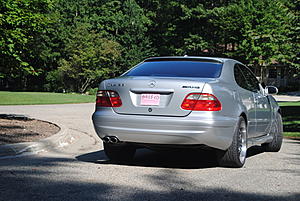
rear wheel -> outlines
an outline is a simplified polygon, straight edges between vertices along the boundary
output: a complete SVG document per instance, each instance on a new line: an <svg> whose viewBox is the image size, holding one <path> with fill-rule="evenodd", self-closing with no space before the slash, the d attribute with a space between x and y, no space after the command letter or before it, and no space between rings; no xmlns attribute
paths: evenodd
<svg viewBox="0 0 300 201"><path fill-rule="evenodd" d="M283 131L282 118L280 113L277 113L277 114L274 126L272 128L271 133L273 136L273 140L269 143L264 144L262 145L265 149L265 151L272 152L278 152L281 148L283 137L282 133Z"/></svg>
<svg viewBox="0 0 300 201"><path fill-rule="evenodd" d="M128 145L122 145L107 143L103 143L104 147L104 151L108 158L113 161L128 161L132 160L136 151L136 148Z"/></svg>
<svg viewBox="0 0 300 201"><path fill-rule="evenodd" d="M247 128L245 119L243 117L239 117L239 120L234 134L232 143L230 147L225 151L219 151L218 154L218 161L220 166L227 167L237 167L235 168L242 167L244 164L246 159L247 145Z"/></svg>

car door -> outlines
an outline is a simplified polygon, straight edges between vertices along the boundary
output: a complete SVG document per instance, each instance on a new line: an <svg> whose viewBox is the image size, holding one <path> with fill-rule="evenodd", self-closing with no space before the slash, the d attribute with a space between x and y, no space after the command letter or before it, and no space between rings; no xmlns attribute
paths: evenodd
<svg viewBox="0 0 300 201"><path fill-rule="evenodd" d="M254 74L246 66L242 66L240 67L244 76L245 77L248 89L252 91L253 99L254 97L255 111L255 120L254 120L256 125L254 137L256 137L264 135L268 133L270 122L271 124L271 110L268 98L267 97L263 92L259 82L256 78Z"/></svg>
<svg viewBox="0 0 300 201"><path fill-rule="evenodd" d="M256 113L255 108L256 110L255 102L255 98L253 94L253 91L251 87L246 80L246 79L242 72L241 68L243 68L244 67L239 64L235 64L234 69L234 75L236 83L241 87L238 90L239 98L243 105L246 107L247 111L247 120L248 126L247 124L248 133L248 137L252 137L256 136Z"/></svg>

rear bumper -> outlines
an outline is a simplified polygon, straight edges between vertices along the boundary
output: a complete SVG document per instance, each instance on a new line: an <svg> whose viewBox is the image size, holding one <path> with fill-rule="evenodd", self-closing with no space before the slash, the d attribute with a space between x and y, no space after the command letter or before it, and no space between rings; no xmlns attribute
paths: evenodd
<svg viewBox="0 0 300 201"><path fill-rule="evenodd" d="M150 116L136 115L121 115L116 113L110 108L104 108L95 112L92 117L94 126L97 133L100 138L107 136L116 136L120 141L127 142L155 144L184 145L195 145L200 144L219 149L226 150L231 145L233 137L234 130L237 124L238 118L234 118L221 116L219 112L196 112L194 111L185 117Z"/></svg>

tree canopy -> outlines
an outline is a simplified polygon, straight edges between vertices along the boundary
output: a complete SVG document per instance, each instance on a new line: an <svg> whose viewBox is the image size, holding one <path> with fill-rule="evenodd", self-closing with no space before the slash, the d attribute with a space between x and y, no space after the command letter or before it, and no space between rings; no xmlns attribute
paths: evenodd
<svg viewBox="0 0 300 201"><path fill-rule="evenodd" d="M260 65L265 66L276 63L288 65L295 68L300 68L299 59L299 20L300 5L298 0L211 0L206 1L192 0L47 0L2 0L0 4L0 88L5 89L34 90L47 91L73 91L82 93L91 88L96 86L99 81L111 77L116 76L150 56L179 55L221 56L235 58L247 64Z"/></svg>

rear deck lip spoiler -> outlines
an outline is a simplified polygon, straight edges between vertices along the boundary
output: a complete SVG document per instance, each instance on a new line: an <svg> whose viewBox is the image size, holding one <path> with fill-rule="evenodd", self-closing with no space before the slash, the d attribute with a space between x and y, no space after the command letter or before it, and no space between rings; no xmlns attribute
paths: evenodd
<svg viewBox="0 0 300 201"><path fill-rule="evenodd" d="M219 58L203 57L194 57L190 56L186 57L182 56L167 56L165 57L151 57L144 60L144 62L159 61L194 61L205 62L218 63L222 64L224 63L224 59Z"/></svg>

